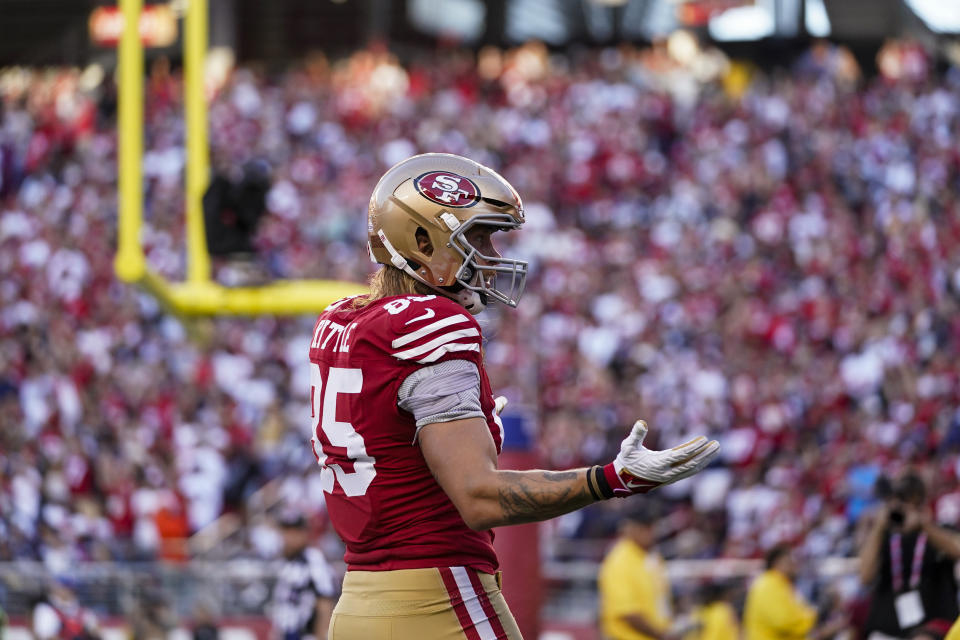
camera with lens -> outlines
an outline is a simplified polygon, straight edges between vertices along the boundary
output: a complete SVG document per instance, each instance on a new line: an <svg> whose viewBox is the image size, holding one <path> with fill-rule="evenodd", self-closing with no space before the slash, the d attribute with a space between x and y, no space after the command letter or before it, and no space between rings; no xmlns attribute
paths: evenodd
<svg viewBox="0 0 960 640"><path fill-rule="evenodd" d="M907 473L894 482L884 476L878 479L875 489L875 494L887 504L889 509L889 523L895 530L903 527L907 519L907 510L913 507L918 507L924 503L926 491L922 479L914 473Z"/></svg>
<svg viewBox="0 0 960 640"><path fill-rule="evenodd" d="M906 515L904 511L900 507L896 507L889 512L889 520L892 525L897 528L901 527L904 523L906 519Z"/></svg>

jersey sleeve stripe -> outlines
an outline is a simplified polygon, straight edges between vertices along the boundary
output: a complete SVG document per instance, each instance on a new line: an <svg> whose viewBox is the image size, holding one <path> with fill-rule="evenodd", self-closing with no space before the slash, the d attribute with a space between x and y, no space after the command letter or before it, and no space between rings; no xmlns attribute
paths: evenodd
<svg viewBox="0 0 960 640"><path fill-rule="evenodd" d="M475 343L466 344L464 343L451 343L443 345L432 352L428 355L421 359L417 360L418 363L425 364L434 362L443 355L450 352L465 351L475 351L479 352L480 346Z"/></svg>
<svg viewBox="0 0 960 640"><path fill-rule="evenodd" d="M467 328L446 333L430 341L418 346L402 351L393 354L396 358L406 360L414 358L430 351L446 343L463 338L475 336L479 336L479 331L475 328Z"/></svg>
<svg viewBox="0 0 960 640"><path fill-rule="evenodd" d="M467 322L468 318L462 314L445 317L410 333L397 338L392 341L391 346L397 348L401 347L417 340L446 327L452 325Z"/></svg>

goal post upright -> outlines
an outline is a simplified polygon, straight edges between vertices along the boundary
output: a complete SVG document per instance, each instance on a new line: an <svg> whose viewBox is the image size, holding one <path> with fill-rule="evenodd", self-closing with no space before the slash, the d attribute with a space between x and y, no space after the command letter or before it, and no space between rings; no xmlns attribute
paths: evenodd
<svg viewBox="0 0 960 640"><path fill-rule="evenodd" d="M208 0L187 0L184 22L184 114L186 126L186 164L185 189L187 276L186 282L172 282L149 268L142 244L143 211L144 89L144 47L139 35L139 22L144 0L119 0L124 25L118 48L118 247L113 268L119 279L139 286L155 297L171 312L179 316L256 315L296 315L320 312L332 302L345 296L364 292L367 288L359 283L329 280L279 280L261 286L226 288L212 279L211 261L207 249L202 199L209 182L210 172L205 74L208 22Z"/></svg>
<svg viewBox="0 0 960 640"><path fill-rule="evenodd" d="M143 49L137 27L142 8L142 0L120 0L120 6L125 25L118 46L118 231L118 249L114 262L115 271L120 280L133 283L143 280L147 267L141 244L141 234L143 211L143 172L142 168L144 112L143 103Z"/></svg>
<svg viewBox="0 0 960 640"><path fill-rule="evenodd" d="M184 103L186 131L186 160L185 193L187 260L187 283L195 285L209 283L211 279L211 263L207 248L202 199L209 183L209 156L207 110L205 90L205 67L208 21L207 13L208 7L207 0L187 0L187 7L184 19Z"/></svg>

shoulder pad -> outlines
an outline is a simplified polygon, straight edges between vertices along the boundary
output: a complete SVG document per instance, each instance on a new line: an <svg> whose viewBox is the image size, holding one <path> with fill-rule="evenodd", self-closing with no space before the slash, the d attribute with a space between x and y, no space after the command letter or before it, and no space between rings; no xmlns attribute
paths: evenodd
<svg viewBox="0 0 960 640"><path fill-rule="evenodd" d="M355 294L340 299L328 305L321 313L325 313L337 309L346 303L355 299L356 298L367 294Z"/></svg>
<svg viewBox="0 0 960 640"><path fill-rule="evenodd" d="M478 357L481 349L481 331L476 319L457 303L442 296L398 296L380 304L388 316L390 328L387 349L392 356L400 360L426 364L436 362L448 354L458 352L475 352Z"/></svg>

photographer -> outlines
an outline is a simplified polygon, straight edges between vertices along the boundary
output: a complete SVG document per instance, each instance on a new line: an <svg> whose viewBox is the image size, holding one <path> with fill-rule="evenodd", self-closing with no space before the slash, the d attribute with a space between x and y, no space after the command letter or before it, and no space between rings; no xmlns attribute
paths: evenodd
<svg viewBox="0 0 960 640"><path fill-rule="evenodd" d="M875 631L893 637L943 638L949 626L959 616L957 583L954 574L954 564L960 557L960 538L956 533L939 526L932 521L926 499L926 488L922 478L914 473L906 473L892 487L878 486L878 492L885 498L860 553L860 579L870 590L870 603L863 638Z"/></svg>

